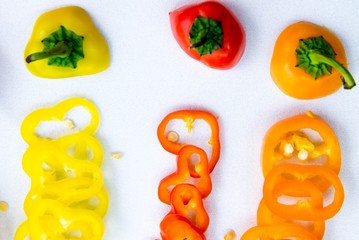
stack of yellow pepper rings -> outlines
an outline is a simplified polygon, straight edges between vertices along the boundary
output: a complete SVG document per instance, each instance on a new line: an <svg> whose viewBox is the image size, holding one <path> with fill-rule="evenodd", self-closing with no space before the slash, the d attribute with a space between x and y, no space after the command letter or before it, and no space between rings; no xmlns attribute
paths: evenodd
<svg viewBox="0 0 359 240"><path fill-rule="evenodd" d="M26 239L102 239L104 231L103 217L108 209L108 196L104 186L104 180L100 169L103 159L103 150L99 141L94 135L99 123L99 114L95 104L83 98L70 98L50 108L45 108L34 111L25 118L21 127L21 135L29 146L23 156L23 169L31 179L31 188L24 202L24 210L28 219L20 225L15 236L15 240ZM91 114L88 125L83 128L53 139L41 136L35 132L41 123L48 121L64 121L68 112L77 107L82 107Z"/></svg>
<svg viewBox="0 0 359 240"><path fill-rule="evenodd" d="M202 240L206 239L204 233L208 227L209 223L209 217L203 205L203 201L210 193L212 189L212 184L210 176L219 159L220 151L219 128L217 120L212 114L204 111L200 111L182 110L183 111L172 112L163 119L158 128L157 134L162 147L170 153L177 155L177 171L164 178L160 183L158 190L159 199L166 204L171 205L171 211L165 216L160 225L162 240L188 239L195 240ZM167 130L167 126L171 121L176 119L184 121L189 132L192 131L193 125L196 120L203 120L210 126L211 132L211 137L208 143L211 147L211 153L209 158L206 151L199 147L192 145L178 142L178 133Z"/></svg>
<svg viewBox="0 0 359 240"><path fill-rule="evenodd" d="M311 112L285 119L277 123L269 129L264 139L262 154L262 168L265 179L263 189L263 198L259 205L257 215L257 226L250 229L242 236L241 240L256 239L285 239L289 238L304 239L322 239L325 231L325 220L333 217L340 209L344 200L344 190L338 175L341 165L341 155L339 143L335 134L328 124ZM314 131L320 135L320 140L314 138L309 131Z"/></svg>

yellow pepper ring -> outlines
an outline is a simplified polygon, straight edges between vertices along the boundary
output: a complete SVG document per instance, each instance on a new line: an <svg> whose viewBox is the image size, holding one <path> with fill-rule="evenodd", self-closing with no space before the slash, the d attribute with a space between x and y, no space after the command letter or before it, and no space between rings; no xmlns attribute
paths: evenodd
<svg viewBox="0 0 359 240"><path fill-rule="evenodd" d="M54 120L63 121L67 113L72 109L76 107L83 107L91 114L90 120L88 125L80 131L90 134L92 134L97 130L99 123L100 118L99 113L95 105L90 101L86 99L78 97L74 97L63 101L52 107L36 110L29 114L23 121L21 128L21 134L24 140L29 144L31 144L40 140L43 139L35 133L37 126L43 121L52 121Z"/></svg>

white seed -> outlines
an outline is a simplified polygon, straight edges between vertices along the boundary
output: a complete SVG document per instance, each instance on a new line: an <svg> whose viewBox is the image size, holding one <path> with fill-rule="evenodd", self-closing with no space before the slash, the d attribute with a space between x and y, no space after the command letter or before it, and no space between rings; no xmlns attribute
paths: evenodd
<svg viewBox="0 0 359 240"><path fill-rule="evenodd" d="M302 161L308 160L307 159L309 155L308 151L304 149L301 149L298 153L298 159Z"/></svg>
<svg viewBox="0 0 359 240"><path fill-rule="evenodd" d="M122 153L118 152L113 152L112 154L111 152L111 157L115 159L120 159L122 157Z"/></svg>
<svg viewBox="0 0 359 240"><path fill-rule="evenodd" d="M291 145L293 144L287 143L284 148L284 155L287 156L291 155L294 151L294 147Z"/></svg>
<svg viewBox="0 0 359 240"><path fill-rule="evenodd" d="M179 138L179 136L176 132L172 131L170 131L167 135L167 139L171 142L177 142Z"/></svg>
<svg viewBox="0 0 359 240"><path fill-rule="evenodd" d="M65 119L64 122L65 127L67 130L71 130L75 128L76 127L74 123L71 119Z"/></svg>

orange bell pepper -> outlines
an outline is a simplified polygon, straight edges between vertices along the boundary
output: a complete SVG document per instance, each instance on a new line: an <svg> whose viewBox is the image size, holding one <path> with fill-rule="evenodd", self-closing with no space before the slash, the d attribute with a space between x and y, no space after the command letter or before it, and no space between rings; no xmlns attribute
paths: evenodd
<svg viewBox="0 0 359 240"><path fill-rule="evenodd" d="M307 157L302 160L297 160L302 163L305 162L309 164L317 164L315 160L321 157L325 157L325 162L320 164L327 167L331 168L334 172L339 173L341 165L341 152L339 142L334 132L328 124L323 120L309 111L305 114L297 115L280 121L273 125L267 132L263 141L261 158L262 160L262 168L264 177L266 177L271 168L276 165L283 162L287 162L291 159L299 156L304 152ZM310 129L317 132L322 137L322 142L314 142L302 131L305 129ZM324 182L318 183L324 191L327 188L328 184Z"/></svg>
<svg viewBox="0 0 359 240"><path fill-rule="evenodd" d="M189 220L194 227L204 233L208 227L209 223L209 217L203 205L202 197L200 193L197 188L190 184L179 184L172 190L171 195L171 200L172 212L179 215L184 217Z"/></svg>
<svg viewBox="0 0 359 240"><path fill-rule="evenodd" d="M158 127L157 133L159 141L164 149L169 152L178 155L180 151L183 147L187 145L186 143L174 141L168 138L167 126L171 120L179 119L184 121L189 132L191 132L193 127L193 123L197 120L203 120L207 122L210 127L212 132L211 137L208 142L211 146L212 150L211 156L208 157L209 161L209 172L212 172L217 163L219 159L220 153L219 124L218 126L217 118L210 113L205 111L189 110L182 110L168 114L161 122Z"/></svg>
<svg viewBox="0 0 359 240"><path fill-rule="evenodd" d="M206 240L205 236L192 226L192 224L186 218L181 216L177 214L170 213L163 219L160 225L161 233L162 240L182 240L186 239L191 240Z"/></svg>
<svg viewBox="0 0 359 240"><path fill-rule="evenodd" d="M343 85L345 89L351 89L356 85L352 76L346 68L347 62L344 48L340 41L334 33L323 27L309 22L302 21L293 24L287 27L279 36L275 44L271 61L270 71L273 80L278 87L286 94L292 97L300 99L313 99L322 97L334 93Z"/></svg>
<svg viewBox="0 0 359 240"><path fill-rule="evenodd" d="M316 236L304 227L295 224L289 223L285 223L281 224L277 224L262 226L257 226L253 227L248 230L242 235L241 240L265 239L273 239L277 240L284 239L290 239L294 238L300 240L317 240Z"/></svg>
<svg viewBox="0 0 359 240"><path fill-rule="evenodd" d="M325 231L325 221L308 221L298 222L280 217L271 212L266 205L262 199L258 207L257 214L257 225L259 226L263 226L277 224L289 223L298 224L306 228L314 234L317 238L318 239L322 239Z"/></svg>
<svg viewBox="0 0 359 240"><path fill-rule="evenodd" d="M201 149L191 145L187 145L181 149L178 156L177 165L177 172L171 174L163 179L160 183L158 190L158 195L160 200L166 204L170 204L170 193L169 189L174 186L180 184L184 183L191 179L195 181L194 185L197 187L203 199L208 196L212 189L212 185L210 176L208 170L208 162L206 153ZM195 155L199 155L200 161L191 169L191 164L190 159ZM199 177L195 178L191 177L191 170L194 171Z"/></svg>
<svg viewBox="0 0 359 240"><path fill-rule="evenodd" d="M295 164L281 164L272 168L265 180L263 188L263 200L268 208L276 215L291 220L318 221L322 221L333 217L340 209L344 200L344 190L341 182L337 174L329 168L321 166L312 165L308 166ZM312 179L317 178L318 177L322 178L329 182L334 189L334 196L330 204L324 205L323 192L317 187ZM278 199L282 195L292 197L300 197L305 199L298 200L295 204L288 204L279 202Z"/></svg>

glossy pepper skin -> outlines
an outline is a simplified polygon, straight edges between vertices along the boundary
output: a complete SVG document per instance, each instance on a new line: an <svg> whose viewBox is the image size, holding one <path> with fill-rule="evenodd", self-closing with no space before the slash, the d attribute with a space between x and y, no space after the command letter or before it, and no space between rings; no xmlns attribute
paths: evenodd
<svg viewBox="0 0 359 240"><path fill-rule="evenodd" d="M21 134L23 138L29 145L23 156L22 164L25 172L31 180L31 188L24 202L24 210L27 218L18 228L15 235L15 240L30 239L79 239L78 234L81 239L102 239L105 230L103 220L109 205L109 198L104 185L104 181L101 169L104 153L100 141L94 136L99 124L99 111L91 101L79 97L75 97L63 101L53 106L36 110L29 114L23 121L21 128ZM73 128L68 129L64 126L65 133L50 137L45 133L37 132L39 125L44 122L51 122L66 123L67 115L72 109L82 107L90 116L87 125L79 127L73 122ZM52 129L47 129L50 133Z"/></svg>
<svg viewBox="0 0 359 240"><path fill-rule="evenodd" d="M282 224L277 224L262 226L256 226L251 228L244 233L240 239L241 240L267 239L286 239L309 240L318 240L315 235L305 228L301 226L295 224L287 223Z"/></svg>
<svg viewBox="0 0 359 240"><path fill-rule="evenodd" d="M110 61L109 49L105 40L94 24L86 11L80 7L74 6L67 6L50 11L43 14L38 18L35 24L30 38L24 52L25 64L29 71L36 76L43 78L55 79L64 78L94 74L102 71L109 67ZM79 40L83 45L73 45L78 42L73 40L72 36L71 40L63 38L70 32L64 33L64 28L75 33L79 36ZM72 60L76 59L79 61L64 61L65 56ZM66 42L66 47L59 42ZM55 62L61 62L60 66ZM48 46L51 50L44 48ZM51 61L53 65L49 65ZM83 52L81 53L81 47Z"/></svg>
<svg viewBox="0 0 359 240"><path fill-rule="evenodd" d="M185 239L198 240L206 240L205 236L201 233L191 224L189 220L182 216L177 214L171 213L164 218L160 224L161 234L162 240L181 240Z"/></svg>
<svg viewBox="0 0 359 240"><path fill-rule="evenodd" d="M262 199L258 207L257 214L257 225L259 226L263 226L279 224L285 224L289 223L296 224L300 225L306 228L310 231L316 236L318 240L323 238L323 237L325 230L325 221L307 221L299 222L299 223L276 215L270 211Z"/></svg>
<svg viewBox="0 0 359 240"><path fill-rule="evenodd" d="M340 209L344 201L344 190L341 182L337 174L329 168L321 166L290 164L281 164L272 168L265 180L263 188L263 200L270 211L279 216L291 220L318 221L326 220L333 217ZM324 204L324 193L315 184L311 179L316 177L324 178L330 183L334 190L334 195L332 201L328 204ZM305 197L306 200L299 200L294 204L288 204L277 201L280 196L301 197Z"/></svg>
<svg viewBox="0 0 359 240"><path fill-rule="evenodd" d="M241 24L232 12L228 8L218 1L205 1L201 3L185 6L171 12L170 13L170 23L173 34L176 40L185 53L191 57L201 62L211 68L218 69L229 69L233 67L238 63L242 56L245 48L246 39L244 30ZM196 51L197 47L203 46L207 40L212 38L212 37L207 30L198 34L199 38L197 42L191 43L190 37L191 29L197 17L201 17L219 22L223 34L213 41L217 43L214 47L209 46L212 50L209 51L212 53L204 53ZM219 32L220 30L218 29L213 32Z"/></svg>
<svg viewBox="0 0 359 240"><path fill-rule="evenodd" d="M160 142L163 148L169 152L178 155L181 149L187 145L187 143L179 141L173 142L167 137L168 135L167 125L173 120L180 120L184 121L189 132L191 132L193 128L193 125L196 120L203 120L209 125L212 132L211 137L208 141L208 143L212 148L212 152L208 159L209 163L208 164L209 172L211 173L216 165L219 159L220 155L220 148L219 127L217 119L214 115L206 111L194 110L180 110L171 113L166 116L160 123L157 130L157 135ZM196 176L193 172L192 176Z"/></svg>
<svg viewBox="0 0 359 240"><path fill-rule="evenodd" d="M178 156L177 165L177 172L171 174L161 180L158 190L158 196L161 201L167 204L171 203L170 199L171 193L169 190L172 187L177 185L182 184L189 180L195 180L195 184L198 189L200 193L202 198L206 198L210 193L212 189L212 184L210 176L208 169L208 162L206 153L201 149L191 145L189 145L182 148ZM199 161L193 168L194 173L199 176L194 178L191 174L191 165L190 160L193 155L199 155Z"/></svg>
<svg viewBox="0 0 359 240"><path fill-rule="evenodd" d="M302 150L308 151L308 158L300 162L302 163L315 164L320 164L315 162L315 159L325 155L326 160L322 165L331 168L334 172L339 173L341 166L341 154L340 145L337 136L329 125L321 118L310 111L306 113L297 115L282 120L276 123L268 129L263 140L261 157L262 161L262 171L265 178L272 167L291 158L296 156ZM321 137L323 141L321 142L312 142L311 139L302 132L303 129L310 129L318 133ZM288 143L293 148L293 152L285 154L285 148ZM323 181L322 183L318 183L318 185L322 184L322 188L324 191L327 185Z"/></svg>
<svg viewBox="0 0 359 240"><path fill-rule="evenodd" d="M309 22L302 21L292 24L282 31L277 39L275 44L271 61L270 72L273 80L280 90L289 96L299 99L314 99L326 96L335 92L344 85L340 77L345 77L344 88L349 89L355 86L355 82L350 73L346 70L347 64L345 50L342 44L335 34L326 28ZM320 42L318 45L323 45L323 39L331 46L332 50L328 47L320 49L306 51L305 53L298 49L305 39L314 38ZM333 69L328 71L328 65L322 65L328 61L316 56L311 57L312 61L305 58L310 54L317 52L321 53L327 50L329 50L321 55L327 56L331 53L333 58L338 62L334 64ZM313 76L305 71L302 67L309 69L307 63L316 64L320 63L320 72L316 72L311 69ZM303 53L305 61L300 63L296 57ZM308 42L309 46L313 42ZM334 61L330 60L331 64Z"/></svg>

